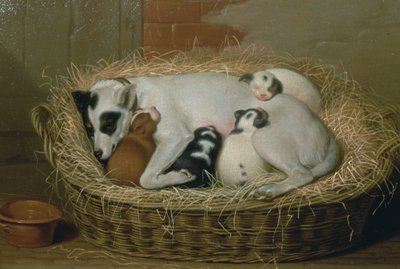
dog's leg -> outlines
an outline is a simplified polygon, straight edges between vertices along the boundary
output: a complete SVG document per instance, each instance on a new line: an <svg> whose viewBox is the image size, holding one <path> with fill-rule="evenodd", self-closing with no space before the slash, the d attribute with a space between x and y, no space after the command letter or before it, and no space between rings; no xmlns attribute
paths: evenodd
<svg viewBox="0 0 400 269"><path fill-rule="evenodd" d="M193 138L193 133L185 128L180 128L171 126L167 136L158 139L159 144L157 144L157 148L140 179L141 186L147 189L157 189L186 183L195 179L195 177L186 171L174 171L164 174L163 173L180 155Z"/></svg>
<svg viewBox="0 0 400 269"><path fill-rule="evenodd" d="M306 168L300 163L296 149L296 145L293 145L289 139L285 139L285 136L271 129L266 128L256 132L253 137L253 144L260 155L267 162L286 174L288 176L284 181L265 184L251 191L249 195L261 200L262 199L270 200L287 192L312 182L314 178L310 170Z"/></svg>
<svg viewBox="0 0 400 269"><path fill-rule="evenodd" d="M299 170L295 169L291 169L291 174L284 180L280 182L268 183L261 186L253 190L249 194L249 196L252 196L259 200L271 200L278 196L279 196L300 187L312 182L314 178L308 170L304 168L300 168Z"/></svg>

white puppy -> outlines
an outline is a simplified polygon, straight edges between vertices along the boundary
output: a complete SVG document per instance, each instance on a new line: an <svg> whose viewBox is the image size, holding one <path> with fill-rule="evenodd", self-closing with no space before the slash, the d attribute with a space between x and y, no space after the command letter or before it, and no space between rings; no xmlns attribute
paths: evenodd
<svg viewBox="0 0 400 269"><path fill-rule="evenodd" d="M311 110L318 115L320 111L320 105L321 97L320 93L313 83L302 75L289 69L281 68L272 68L267 70L244 74L239 80L249 84L249 86L256 98L262 101L265 101L272 98L273 94L282 93L289 95L294 96L299 100L308 105Z"/></svg>
<svg viewBox="0 0 400 269"><path fill-rule="evenodd" d="M252 137L253 146L263 159L273 166L285 173L288 177L281 182L266 184L254 190L249 194L261 199L272 199L279 195L312 182L313 180L330 172L336 167L339 159L339 151L338 146L332 133L322 122L317 115L310 110L306 105L292 96L285 94L270 87L262 96L268 105L266 109L269 115L269 125L263 128L256 130ZM279 82L277 78L271 73L266 71L262 71L252 74L254 79ZM260 95L255 94L258 100ZM248 73L244 76L249 77ZM250 85L252 81L248 81Z"/></svg>
<svg viewBox="0 0 400 269"><path fill-rule="evenodd" d="M252 145L252 135L256 130L265 126L268 124L268 115L264 110L250 109L236 111L234 115L236 119L235 127L230 134L225 140L217 161L217 177L225 185L241 185L253 180L260 176L263 173L270 170L270 166L261 158Z"/></svg>

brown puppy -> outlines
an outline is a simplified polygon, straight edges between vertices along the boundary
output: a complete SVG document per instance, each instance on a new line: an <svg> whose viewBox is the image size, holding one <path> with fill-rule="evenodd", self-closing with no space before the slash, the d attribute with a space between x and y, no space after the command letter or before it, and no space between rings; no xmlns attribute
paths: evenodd
<svg viewBox="0 0 400 269"><path fill-rule="evenodd" d="M148 112L142 111L137 112L137 114L133 116L131 126L127 135L122 139L109 159L106 168L109 177L115 178L119 180L122 185L140 185L139 179L156 148L156 145L153 138L153 135L156 130L161 115L155 107L151 107Z"/></svg>

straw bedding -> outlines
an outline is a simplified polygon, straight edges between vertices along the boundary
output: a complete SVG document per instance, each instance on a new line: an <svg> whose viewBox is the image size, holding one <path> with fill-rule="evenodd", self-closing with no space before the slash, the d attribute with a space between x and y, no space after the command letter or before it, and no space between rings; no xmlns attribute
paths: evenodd
<svg viewBox="0 0 400 269"><path fill-rule="evenodd" d="M246 49L233 48L216 53L195 50L189 53L179 53L167 60L160 58L145 59L136 57L114 62L100 61L97 65L77 68L73 65L68 78L60 78L53 84L49 101L35 108L32 115L34 125L44 142L46 156L55 168L58 176L56 183L61 182L66 187L66 199L73 207L72 214L84 237L92 243L129 255L185 260L237 262L300 260L324 255L350 247L360 240L365 222L371 211L371 205L377 198L383 201L382 188L391 192L395 188L387 180L400 144L400 138L389 115L400 112L398 106L382 106L374 99L372 94L330 66L313 64L309 59L286 56L278 56L266 50L250 47ZM334 133L342 149L342 162L337 171L318 180L314 183L271 201L259 201L245 197L250 189L266 182L283 180L284 176L277 171L270 173L262 173L258 179L246 186L231 188L221 186L217 181L210 189L186 189L170 188L162 190L146 190L134 187L119 186L107 176L92 154L90 144L70 93L75 89L86 89L98 79L115 77L152 76L210 71L236 75L263 69L269 67L287 67L302 73L314 82L321 91L323 105L320 117Z"/></svg>

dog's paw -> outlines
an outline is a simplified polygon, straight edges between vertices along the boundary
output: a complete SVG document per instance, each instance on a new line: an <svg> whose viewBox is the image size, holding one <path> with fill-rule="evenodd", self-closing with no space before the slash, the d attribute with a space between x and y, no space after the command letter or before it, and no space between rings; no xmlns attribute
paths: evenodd
<svg viewBox="0 0 400 269"><path fill-rule="evenodd" d="M195 180L196 176L192 175L189 171L185 170L182 170L178 171L171 171L165 174L159 176L159 180L163 181L161 182L165 182L169 185L178 185L182 184Z"/></svg>
<svg viewBox="0 0 400 269"><path fill-rule="evenodd" d="M263 185L254 189L249 193L248 197L253 197L258 200L272 200L278 196L286 192L280 183L269 183L264 185Z"/></svg>

